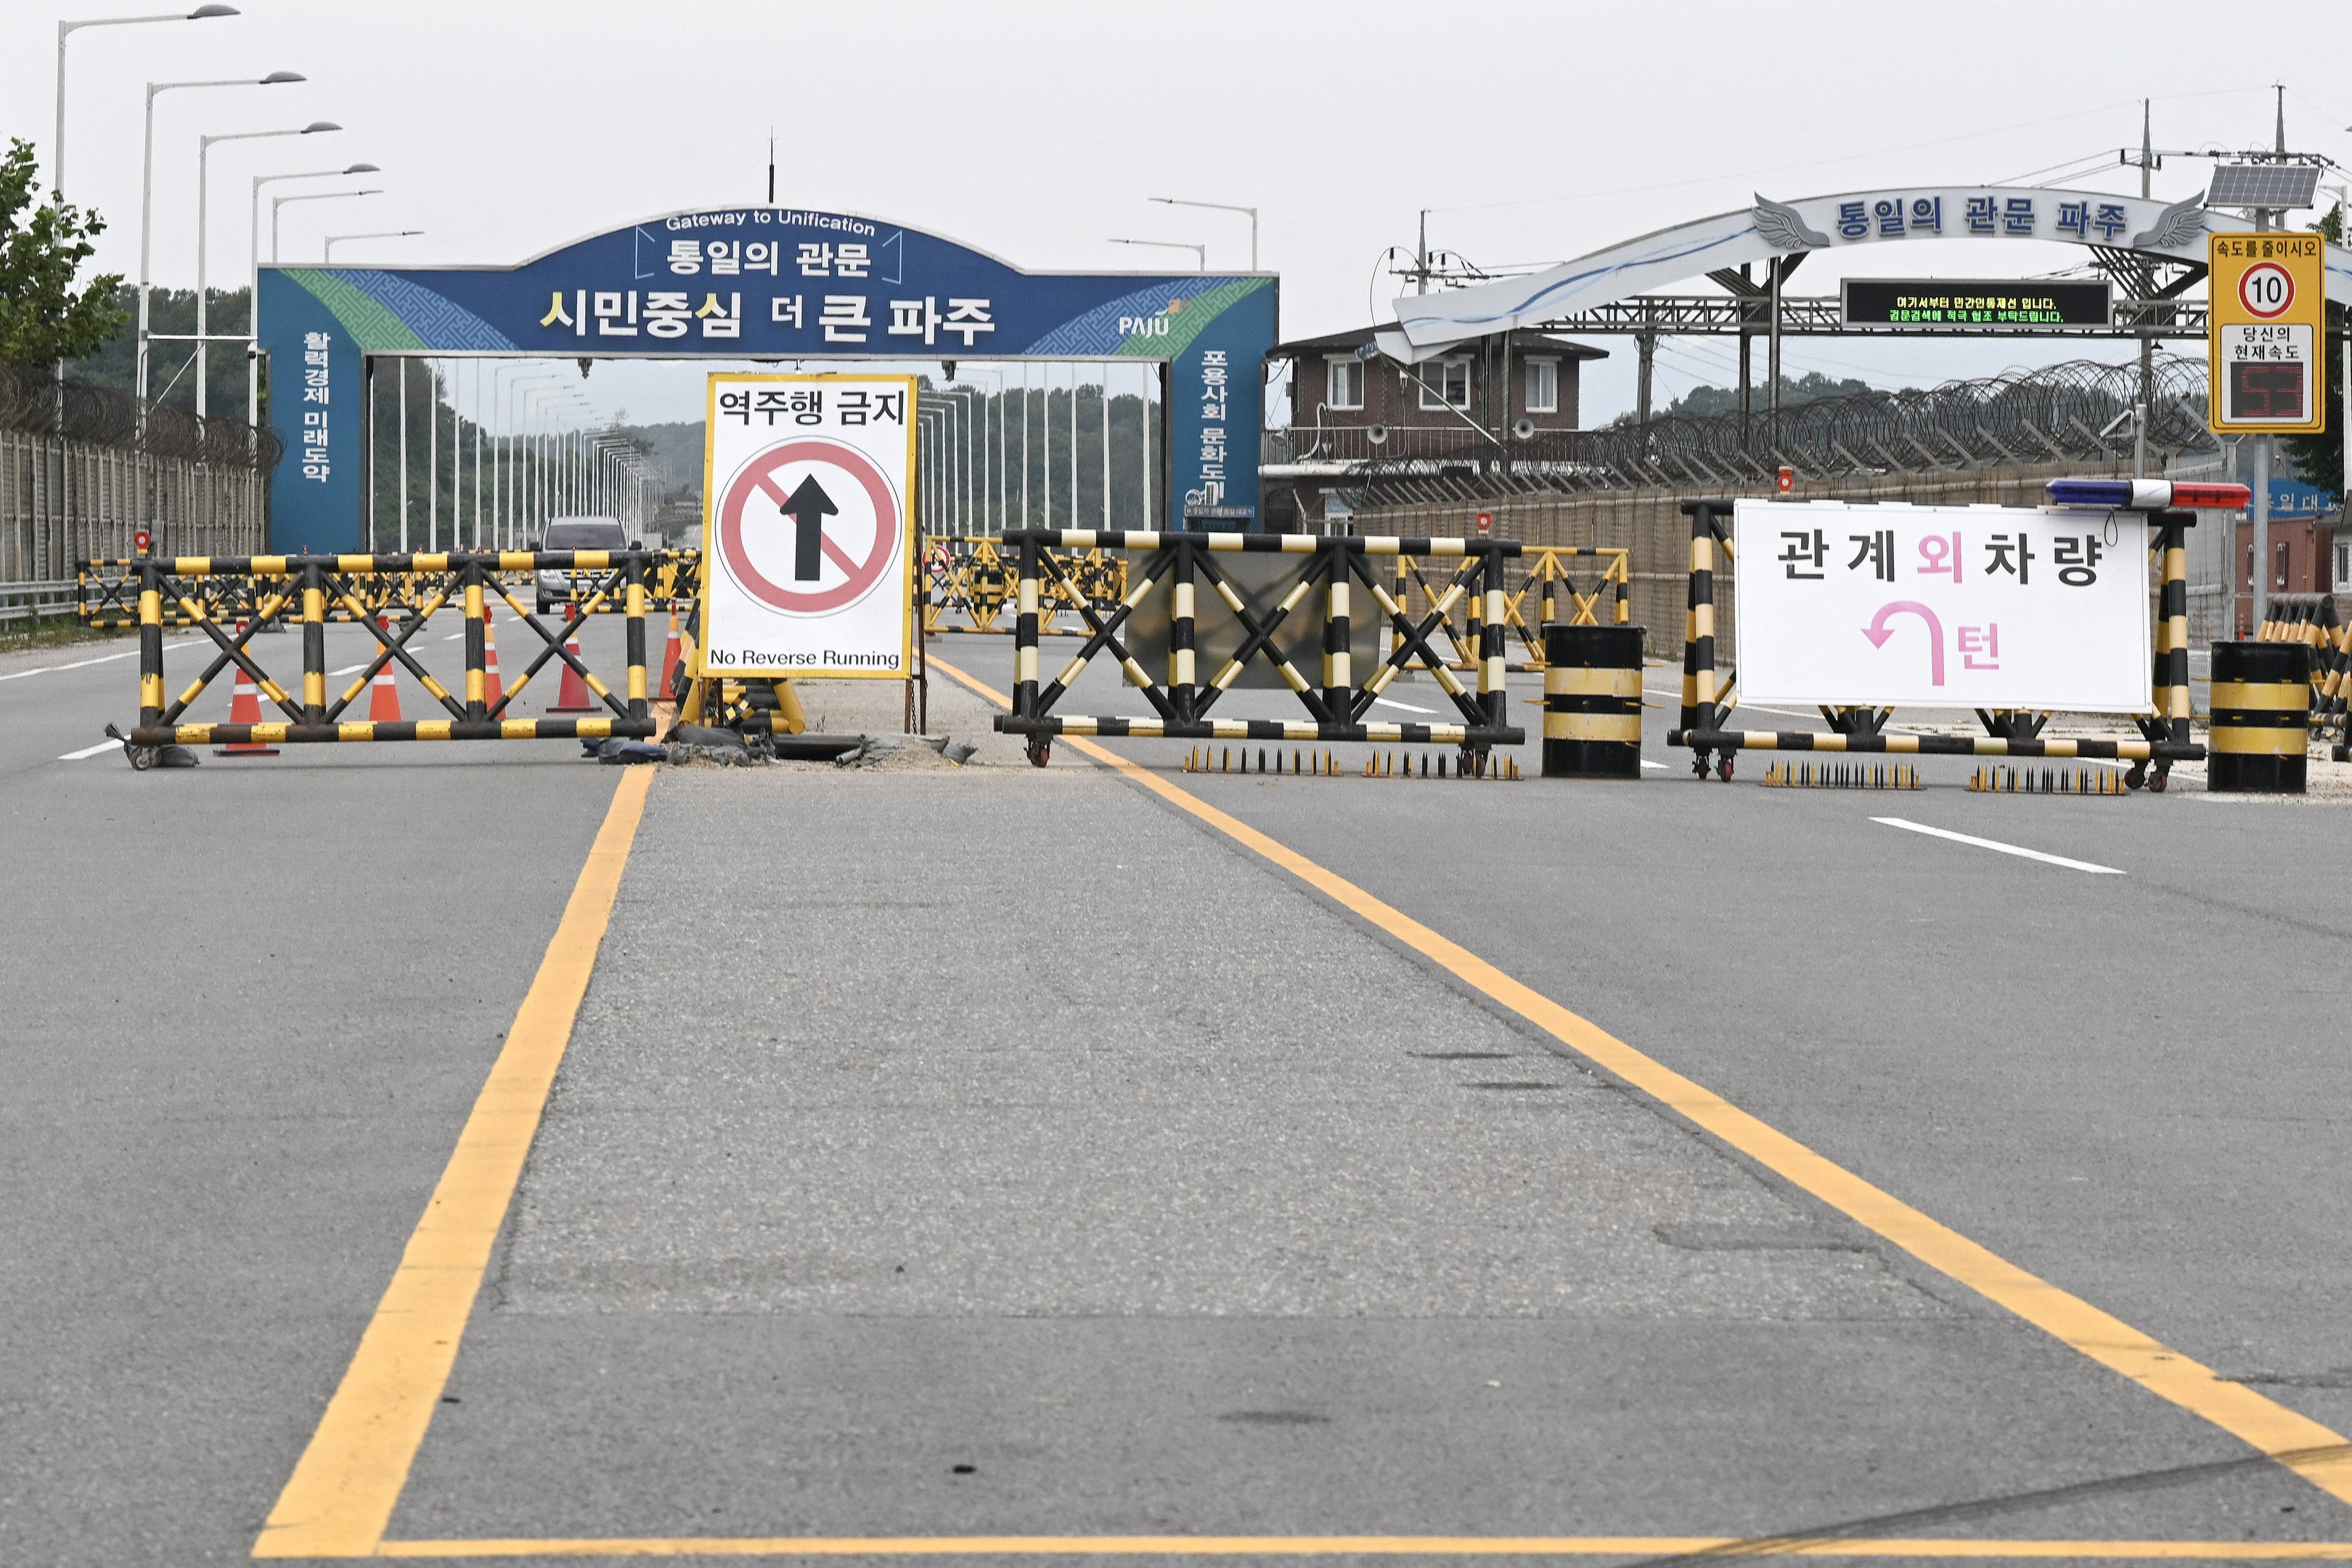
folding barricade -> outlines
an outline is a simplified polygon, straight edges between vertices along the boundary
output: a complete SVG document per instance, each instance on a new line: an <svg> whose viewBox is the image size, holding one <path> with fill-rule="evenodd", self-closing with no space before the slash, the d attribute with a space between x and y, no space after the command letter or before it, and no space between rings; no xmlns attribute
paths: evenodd
<svg viewBox="0 0 2352 1568"><path fill-rule="evenodd" d="M649 575L675 563L667 552L630 550L219 557L141 558L129 563L137 584L141 704L139 723L127 736L135 766L152 764L155 747L180 745L474 740L649 738L656 732L648 700L645 624ZM375 614L359 595L363 584L397 580L405 613L396 628L381 631L376 653L341 697L329 700L325 630L332 610L347 620L370 621ZM577 619L617 600L625 617L626 697L616 694L563 645ZM346 721L341 717L388 663L404 668L447 714L446 718L380 723ZM485 606L493 594L544 646L495 702L487 700ZM516 700L551 659L575 672L610 715L588 718L509 718ZM188 707L231 665L243 671L286 721L247 724L180 722ZM462 698L446 689L409 650L408 644L453 597L463 605L465 664ZM551 629L518 601L511 584L542 569L596 573L593 592ZM199 628L218 649L211 663L175 700L165 697L163 636L168 603L183 624ZM299 700L262 668L249 645L256 635L289 614L302 632Z"/></svg>
<svg viewBox="0 0 2352 1568"><path fill-rule="evenodd" d="M1003 536L1017 560L1013 711L994 720L998 731L1025 736L1031 762L1045 766L1054 735L1456 744L1475 772L1493 745L1517 745L1525 731L1506 722L1503 563L1521 554L1517 541L1321 536L1255 533L1024 530ZM1154 711L1150 717L1063 717L1051 711L1090 661L1107 648ZM1374 700L1418 658L1461 715L1459 723L1387 723L1364 721ZM1211 711L1253 660L1263 658L1308 714L1305 721L1216 719ZM1040 610L1054 584L1068 587L1088 631L1083 647L1052 680L1040 679ZM1255 614L1216 563L1227 553L1302 557L1297 574L1266 615ZM1369 564L1375 556L1416 563L1449 557L1462 563L1417 622ZM1428 641L1457 606L1474 597L1482 607L1475 694L1466 689ZM1276 647L1275 637L1294 609L1319 588L1324 604L1321 682L1311 683ZM1162 590L1167 595L1170 667L1165 682L1151 679L1119 635L1139 605ZM1195 594L1203 580L1238 625L1243 637L1236 653L1204 681L1200 679ZM1077 592L1061 552L1099 551L1126 556L1126 591L1106 612ZM1356 680L1350 601L1355 584L1368 592L1390 626L1391 648L1367 679Z"/></svg>
<svg viewBox="0 0 2352 1568"><path fill-rule="evenodd" d="M2126 784L2162 792L2174 762L2205 760L2207 748L2191 741L2185 532L2195 521L2188 510L2150 510L2151 553L2159 559L2160 579L2152 672L2153 716L2134 717L2142 740L2042 737L2049 714L2011 710L1974 710L1984 736L1885 734L1893 708L1823 706L1821 710L1831 732L1743 731L1725 727L1737 702L1735 668L1717 676L1714 610L1715 554L1718 545L1729 560L1733 548L1728 523L1733 503L1726 499L1681 501L1680 510L1692 520L1683 690L1679 725L1666 736L1669 747L1691 747L1696 773L1706 777L1713 753L1719 779L1732 778L1734 754L1741 751L1796 751L1852 753L1937 754L2128 761Z"/></svg>

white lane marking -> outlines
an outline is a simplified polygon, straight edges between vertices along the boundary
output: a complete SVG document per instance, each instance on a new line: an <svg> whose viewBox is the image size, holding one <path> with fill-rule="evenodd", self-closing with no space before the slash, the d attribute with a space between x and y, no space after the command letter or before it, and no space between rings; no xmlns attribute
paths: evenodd
<svg viewBox="0 0 2352 1568"><path fill-rule="evenodd" d="M136 648L111 655L99 657L52 667L42 667L0 675L0 681L11 680L46 673L64 672L139 656ZM166 651L199 645L208 646L203 639L189 637L166 645Z"/></svg>
<svg viewBox="0 0 2352 1568"><path fill-rule="evenodd" d="M367 668L365 662L346 667L328 672L330 679L358 673Z"/></svg>
<svg viewBox="0 0 2352 1568"><path fill-rule="evenodd" d="M89 747L60 755L57 760L63 761L75 761L85 760L104 752L119 749L121 742L111 739L108 739Z"/></svg>
<svg viewBox="0 0 2352 1568"><path fill-rule="evenodd" d="M1642 768L1667 771L1667 764L1643 759L1641 763Z"/></svg>
<svg viewBox="0 0 2352 1568"><path fill-rule="evenodd" d="M1381 697L1376 697L1372 700L1377 704L1418 713L1430 714L1438 712L1439 710L1418 706Z"/></svg>
<svg viewBox="0 0 2352 1568"><path fill-rule="evenodd" d="M1881 816L1870 818L1874 822L1906 830L2093 874L2110 875L2127 875L2121 869L2071 858L1921 824L1899 817Z"/></svg>
<svg viewBox="0 0 2352 1568"><path fill-rule="evenodd" d="M1757 711L1810 720L1818 719L1818 713L1753 705L1743 702L1732 710L1736 712L1743 710ZM1678 703L1681 697L1680 689L1664 689L1643 688L1645 695L1674 699Z"/></svg>
<svg viewBox="0 0 2352 1568"><path fill-rule="evenodd" d="M456 640L459 640L466 635L462 632L448 635L442 639L446 641Z"/></svg>
<svg viewBox="0 0 2352 1568"><path fill-rule="evenodd" d="M0 675L0 681L12 680L52 672L56 667L37 667L37 668Z"/></svg>

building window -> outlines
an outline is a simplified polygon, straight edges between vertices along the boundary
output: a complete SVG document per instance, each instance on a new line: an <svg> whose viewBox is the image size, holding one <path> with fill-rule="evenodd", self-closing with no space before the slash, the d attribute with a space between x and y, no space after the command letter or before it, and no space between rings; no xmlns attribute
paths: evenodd
<svg viewBox="0 0 2352 1568"><path fill-rule="evenodd" d="M1365 365L1362 360L1351 356L1331 356L1327 363L1327 392L1325 406L1338 410L1360 410L1364 405Z"/></svg>
<svg viewBox="0 0 2352 1568"><path fill-rule="evenodd" d="M2352 582L2352 542L2338 542L2336 548L2336 561L2334 584L2340 585Z"/></svg>
<svg viewBox="0 0 2352 1568"><path fill-rule="evenodd" d="M1469 402L1470 363L1467 356L1422 364L1413 373L1419 385L1419 407L1424 410L1437 410L1450 405L1457 409L1466 409Z"/></svg>
<svg viewBox="0 0 2352 1568"><path fill-rule="evenodd" d="M1526 378L1525 410L1529 413L1557 413L1559 409L1559 361L1550 359L1529 359L1525 362Z"/></svg>

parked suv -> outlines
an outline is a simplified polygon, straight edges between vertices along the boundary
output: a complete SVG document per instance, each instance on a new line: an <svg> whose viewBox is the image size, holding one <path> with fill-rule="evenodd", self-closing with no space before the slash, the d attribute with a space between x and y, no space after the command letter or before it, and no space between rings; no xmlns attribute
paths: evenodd
<svg viewBox="0 0 2352 1568"><path fill-rule="evenodd" d="M539 547L543 551L622 550L629 547L625 531L616 518L584 516L550 520ZM540 570L536 583L536 605L539 615L548 615L553 605L569 602L575 580L582 587L591 586L598 574L558 570Z"/></svg>

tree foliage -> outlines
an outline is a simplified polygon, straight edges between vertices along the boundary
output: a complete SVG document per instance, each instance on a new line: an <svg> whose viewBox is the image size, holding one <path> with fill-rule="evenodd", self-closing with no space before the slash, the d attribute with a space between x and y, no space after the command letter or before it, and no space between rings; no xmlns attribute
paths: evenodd
<svg viewBox="0 0 2352 1568"><path fill-rule="evenodd" d="M129 319L112 301L121 276L101 274L77 289L76 274L95 250L91 241L106 226L95 213L39 198L37 158L31 142L14 138L0 159L0 364L38 364L82 357L121 331Z"/></svg>

